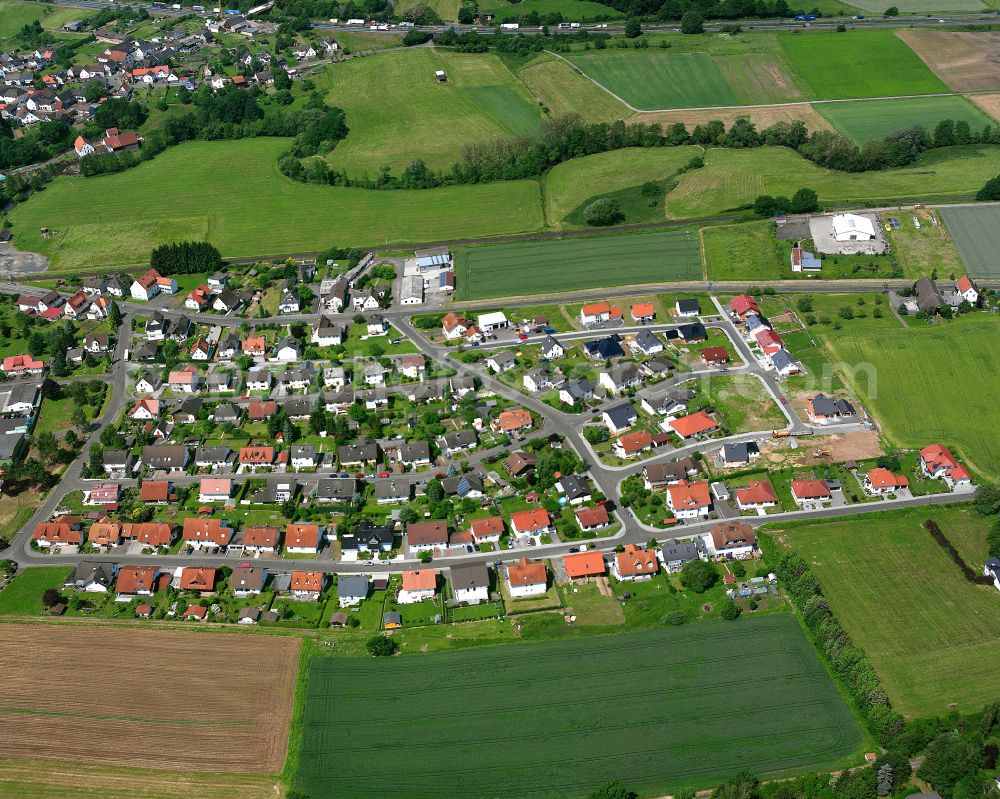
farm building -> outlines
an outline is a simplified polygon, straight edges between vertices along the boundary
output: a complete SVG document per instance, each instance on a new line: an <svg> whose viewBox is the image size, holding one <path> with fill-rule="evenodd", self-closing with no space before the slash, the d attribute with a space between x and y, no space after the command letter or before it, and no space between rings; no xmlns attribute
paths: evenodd
<svg viewBox="0 0 1000 799"><path fill-rule="evenodd" d="M876 236L874 225L872 221L866 217L855 214L847 213L833 216L832 221L833 234L837 241L870 241L875 240Z"/></svg>

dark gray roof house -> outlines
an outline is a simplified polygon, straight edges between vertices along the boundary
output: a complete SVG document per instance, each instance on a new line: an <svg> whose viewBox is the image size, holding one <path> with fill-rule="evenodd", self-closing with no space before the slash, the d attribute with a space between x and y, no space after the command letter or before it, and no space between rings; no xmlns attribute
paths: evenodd
<svg viewBox="0 0 1000 799"><path fill-rule="evenodd" d="M488 568L484 562L473 563L450 566L450 581L454 590L467 590L491 586Z"/></svg>
<svg viewBox="0 0 1000 799"><path fill-rule="evenodd" d="M352 599L360 597L363 598L367 597L370 587L369 579L365 576L353 575L341 575L338 577L337 590L338 599Z"/></svg>
<svg viewBox="0 0 1000 799"><path fill-rule="evenodd" d="M822 417L837 417L854 415L855 410L850 402L844 399L825 395L820 393L811 399L813 416Z"/></svg>
<svg viewBox="0 0 1000 799"><path fill-rule="evenodd" d="M591 491L585 477L574 475L566 475L559 478L558 482L561 487L562 492L567 498L571 502L578 499L584 499L591 496Z"/></svg>
<svg viewBox="0 0 1000 799"><path fill-rule="evenodd" d="M614 427L619 430L628 427L636 421L638 415L631 403L626 402L612 407L606 410L604 414Z"/></svg>
<svg viewBox="0 0 1000 799"><path fill-rule="evenodd" d="M376 479L374 485L374 489L376 501L382 503L409 501L411 493L411 485L408 480L389 477Z"/></svg>
<svg viewBox="0 0 1000 799"><path fill-rule="evenodd" d="M186 466L188 459L188 449L182 445L150 445L143 447L142 456L142 463L152 469L182 469Z"/></svg>
<svg viewBox="0 0 1000 799"><path fill-rule="evenodd" d="M914 285L915 294L918 308L926 313L934 313L945 304L944 300L935 282L927 278L920 278Z"/></svg>
<svg viewBox="0 0 1000 799"><path fill-rule="evenodd" d="M319 481L316 491L316 501L321 502L350 502L358 491L357 479L351 478L324 478Z"/></svg>
<svg viewBox="0 0 1000 799"><path fill-rule="evenodd" d="M621 345L621 338L617 333L612 335L598 339L584 342L584 347L587 355L594 359L605 360L624 357L625 353Z"/></svg>
<svg viewBox="0 0 1000 799"><path fill-rule="evenodd" d="M83 590L89 586L102 587L106 590L110 589L114 582L116 571L115 563L108 561L81 561L73 570L64 582L64 588L76 590Z"/></svg>
<svg viewBox="0 0 1000 799"><path fill-rule="evenodd" d="M385 525L374 525L367 521L362 521L353 533L347 534L341 537L342 549L376 552L376 551L390 551L393 545L395 536L392 527Z"/></svg>
<svg viewBox="0 0 1000 799"><path fill-rule="evenodd" d="M753 442L742 442L738 443L727 444L723 447L722 456L723 461L728 465L745 465L750 463L752 457L760 453L757 444Z"/></svg>

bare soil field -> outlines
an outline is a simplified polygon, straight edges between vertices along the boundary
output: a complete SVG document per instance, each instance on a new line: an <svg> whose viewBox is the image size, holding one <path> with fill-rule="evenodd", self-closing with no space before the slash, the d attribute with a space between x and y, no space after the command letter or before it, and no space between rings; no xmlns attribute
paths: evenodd
<svg viewBox="0 0 1000 799"><path fill-rule="evenodd" d="M833 130L832 125L810 105L789 104L755 107L720 109L704 109L652 112L635 114L629 118L628 122L645 124L658 123L665 127L678 122L683 122L689 128L715 120L722 120L728 128L737 116L749 116L759 129L763 129L779 122L803 121L809 130Z"/></svg>
<svg viewBox="0 0 1000 799"><path fill-rule="evenodd" d="M295 638L39 624L2 625L4 647L0 647L0 683L6 687L0 709L0 749L7 757L52 759L132 767L198 771L228 771L273 774L281 771L285 758L300 640Z"/></svg>
<svg viewBox="0 0 1000 799"><path fill-rule="evenodd" d="M882 456L884 452L879 440L879 434L875 431L859 431L822 437L816 446L830 453L828 457L813 457L812 453L816 447L810 447L809 452L801 461L801 465L810 465L825 464L831 462L837 463L849 460L863 460ZM803 443L809 440L803 438Z"/></svg>
<svg viewBox="0 0 1000 799"><path fill-rule="evenodd" d="M896 34L954 91L974 91L996 89L1000 84L1000 32L952 32L940 30L899 30Z"/></svg>
<svg viewBox="0 0 1000 799"><path fill-rule="evenodd" d="M1000 93L989 93L985 94L978 94L969 96L969 99L985 113L993 119L1000 120Z"/></svg>

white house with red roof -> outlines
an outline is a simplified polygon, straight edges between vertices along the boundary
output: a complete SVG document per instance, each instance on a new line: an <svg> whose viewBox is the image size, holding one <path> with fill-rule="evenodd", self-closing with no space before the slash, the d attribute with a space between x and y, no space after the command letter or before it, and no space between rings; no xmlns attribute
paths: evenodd
<svg viewBox="0 0 1000 799"><path fill-rule="evenodd" d="M544 534L550 534L555 531L548 513L544 508L535 508L535 509L519 511L512 514L510 520L511 530L516 537L530 537L537 538Z"/></svg>
<svg viewBox="0 0 1000 799"><path fill-rule="evenodd" d="M18 355L14 355L4 358L0 367L5 374L13 376L32 375L37 375L41 374L44 368L44 362L29 354L22 354Z"/></svg>
<svg viewBox="0 0 1000 799"><path fill-rule="evenodd" d="M599 302L585 305L581 308L580 315L581 323L585 326L607 322L613 319L620 319L622 315L620 308L610 305L606 302Z"/></svg>
<svg viewBox="0 0 1000 799"><path fill-rule="evenodd" d="M872 495L879 495L892 494L908 488L908 479L902 475L896 475L887 469L879 467L871 470L864 475L863 482L864 491Z"/></svg>
<svg viewBox="0 0 1000 799"><path fill-rule="evenodd" d="M778 499L772 484L766 480L752 480L743 488L739 488L735 490L737 504L741 511L754 510L759 512L768 508L777 506Z"/></svg>
<svg viewBox="0 0 1000 799"><path fill-rule="evenodd" d="M695 519L709 514L712 506L708 483L703 481L689 483L686 479L667 486L667 504L676 519Z"/></svg>
<svg viewBox="0 0 1000 799"><path fill-rule="evenodd" d="M954 456L948 448L940 444L935 443L925 447L920 451L921 469L925 475L934 479L942 479L951 490L970 488L972 484L971 476L967 470Z"/></svg>
<svg viewBox="0 0 1000 799"><path fill-rule="evenodd" d="M756 300L752 297L746 294L741 294L731 300L730 305L731 314L740 319L745 319L748 315L753 314L760 315L760 309Z"/></svg>
<svg viewBox="0 0 1000 799"><path fill-rule="evenodd" d="M158 282L160 276L157 270L151 268L144 273L133 280L130 289L130 294L133 299L146 301L150 300L159 294L161 289Z"/></svg>
<svg viewBox="0 0 1000 799"><path fill-rule="evenodd" d="M791 491L794 501L801 506L826 503L832 501L832 494L830 488L824 480L816 479L800 479L791 481Z"/></svg>
<svg viewBox="0 0 1000 799"><path fill-rule="evenodd" d="M956 293L961 296L963 300L968 301L971 305L976 305L979 299L979 293L974 284L968 276L962 275L956 282Z"/></svg>

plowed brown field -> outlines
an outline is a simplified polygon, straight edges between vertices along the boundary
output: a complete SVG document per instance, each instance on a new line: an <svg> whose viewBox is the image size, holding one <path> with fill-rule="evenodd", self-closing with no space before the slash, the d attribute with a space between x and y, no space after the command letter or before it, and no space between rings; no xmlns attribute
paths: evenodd
<svg viewBox="0 0 1000 799"><path fill-rule="evenodd" d="M237 771L272 774L281 771L286 751L299 644L295 638L43 625L3 625L0 629L0 682L4 687L0 708L0 750L8 757L46 758L134 767L200 771Z"/></svg>

